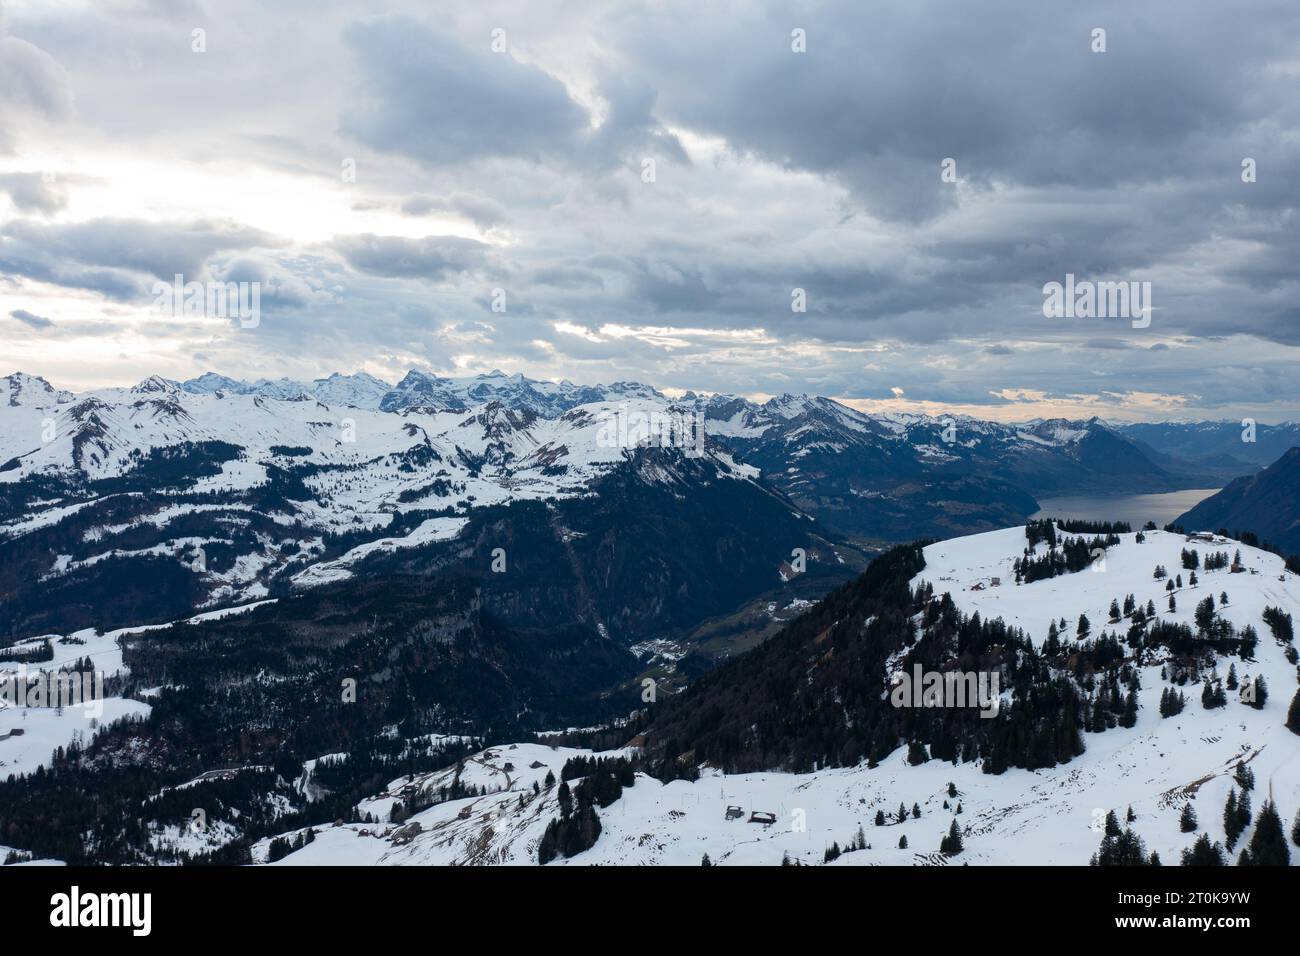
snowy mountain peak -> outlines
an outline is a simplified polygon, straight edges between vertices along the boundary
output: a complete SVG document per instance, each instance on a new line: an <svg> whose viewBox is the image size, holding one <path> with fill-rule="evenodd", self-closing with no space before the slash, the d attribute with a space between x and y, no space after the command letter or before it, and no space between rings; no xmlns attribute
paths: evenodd
<svg viewBox="0 0 1300 956"><path fill-rule="evenodd" d="M180 383L180 389L196 394L211 394L221 391L236 394L245 394L250 389L246 383L209 371L199 376Z"/></svg>
<svg viewBox="0 0 1300 956"><path fill-rule="evenodd" d="M42 377L30 375L22 372L15 372L0 380L0 402L14 407L23 406L35 408L44 408L73 401L74 397L72 393L56 389Z"/></svg>
<svg viewBox="0 0 1300 956"><path fill-rule="evenodd" d="M136 395L170 395L176 393L181 390L177 384L158 375L152 375L131 388L130 393Z"/></svg>

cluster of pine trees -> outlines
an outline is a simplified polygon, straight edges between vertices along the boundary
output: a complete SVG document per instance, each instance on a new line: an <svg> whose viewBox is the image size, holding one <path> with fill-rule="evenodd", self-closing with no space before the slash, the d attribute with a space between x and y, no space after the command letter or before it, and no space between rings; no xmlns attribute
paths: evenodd
<svg viewBox="0 0 1300 956"><path fill-rule="evenodd" d="M1127 826L1121 827L1114 811L1109 811L1105 817L1103 835L1099 848L1090 859L1090 866L1160 866L1161 862L1157 853L1147 854L1145 843L1131 827L1136 817L1130 806L1126 815Z"/></svg>
<svg viewBox="0 0 1300 956"><path fill-rule="evenodd" d="M1078 534L1104 535L1108 536L1129 533L1133 530L1129 522L1073 519L1056 519L1056 523L1063 531Z"/></svg>
<svg viewBox="0 0 1300 956"><path fill-rule="evenodd" d="M606 808L619 799L625 786L632 786L635 781L635 766L625 758L595 758L579 757L568 760L562 770L556 798L561 814L549 823L538 846L538 860L542 866L559 856L570 857L589 849L600 835L601 826L596 807ZM570 789L569 780L581 778L576 787ZM553 782L553 778L548 777L548 788Z"/></svg>
<svg viewBox="0 0 1300 956"><path fill-rule="evenodd" d="M1031 543L1022 556L1016 559L1013 565L1016 583L1029 583L1069 573L1076 573L1090 566L1096 552L1119 543L1119 538L1112 534L1105 537L1096 536L1090 540L1079 537L1066 538L1059 547L1052 545L1044 554L1037 556L1033 553L1034 536L1029 536ZM1048 540L1049 544L1056 539L1054 534Z"/></svg>
<svg viewBox="0 0 1300 956"><path fill-rule="evenodd" d="M1294 638L1293 622L1291 614L1277 607L1269 606L1263 612L1263 619L1269 626L1275 639L1283 643L1291 643Z"/></svg>
<svg viewBox="0 0 1300 956"><path fill-rule="evenodd" d="M824 850L823 863L831 862L846 853L869 849L871 845L867 842L864 830L860 825L854 837L841 847L837 840ZM906 838L903 837L899 847L906 848Z"/></svg>
<svg viewBox="0 0 1300 956"><path fill-rule="evenodd" d="M273 863L313 842L317 836L313 827L298 833L292 841L283 836L273 838L268 845L267 863Z"/></svg>
<svg viewBox="0 0 1300 956"><path fill-rule="evenodd" d="M1165 718L1174 716L1182 712L1185 706L1186 699L1182 692L1169 688L1165 688L1162 693L1159 709L1160 717Z"/></svg>

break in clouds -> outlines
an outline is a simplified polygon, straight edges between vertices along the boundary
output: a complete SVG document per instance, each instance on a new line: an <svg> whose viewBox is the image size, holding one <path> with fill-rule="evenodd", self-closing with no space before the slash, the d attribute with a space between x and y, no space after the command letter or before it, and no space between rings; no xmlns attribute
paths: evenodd
<svg viewBox="0 0 1300 956"><path fill-rule="evenodd" d="M582 382L639 379L664 387L761 395L811 391L874 407L962 410L992 418L1085 414L1134 418L1294 418L1300 326L1296 200L1300 169L1300 9L1293 1L1094 3L1083 9L1031 3L944 4L390 3L382 15L359 16L353 4L118 0L9 3L0 15L0 339L7 365L73 388L129 383L151 374L298 377L363 370L393 381L411 367L452 375L500 369ZM151 290L180 274L196 282L259 282L262 320L252 329L221 317L162 313ZM1148 288L1146 321L1044 308L1045 287L1068 279Z"/></svg>

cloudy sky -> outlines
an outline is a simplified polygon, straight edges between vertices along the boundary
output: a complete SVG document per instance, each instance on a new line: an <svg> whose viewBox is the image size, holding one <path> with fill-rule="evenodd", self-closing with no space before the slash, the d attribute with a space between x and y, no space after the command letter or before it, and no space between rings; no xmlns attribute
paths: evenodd
<svg viewBox="0 0 1300 956"><path fill-rule="evenodd" d="M1300 418L1300 5L1293 0L1094 2L732 3L541 0L341 4L318 0L6 0L0 27L0 375L19 368L75 389L202 373L301 378L361 370L395 381L410 367L456 376L497 369L582 382L639 379L667 389L834 395L864 408L956 409L998 419L1090 413L1116 418ZM1151 320L1045 317L1043 285L1069 275L1088 281L1151 282ZM261 316L255 328L219 315L174 315L157 307L153 286L180 273L190 282L260 282Z"/></svg>

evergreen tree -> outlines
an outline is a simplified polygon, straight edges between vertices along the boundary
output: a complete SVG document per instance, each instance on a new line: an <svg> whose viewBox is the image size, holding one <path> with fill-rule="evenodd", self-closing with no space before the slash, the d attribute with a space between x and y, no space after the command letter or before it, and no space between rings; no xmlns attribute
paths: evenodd
<svg viewBox="0 0 1300 956"><path fill-rule="evenodd" d="M1234 787L1230 792L1226 801L1223 816L1223 822L1227 849L1231 851L1240 834L1242 827L1240 821L1236 791Z"/></svg>
<svg viewBox="0 0 1300 956"><path fill-rule="evenodd" d="M701 866L705 867L709 867L713 866L713 865L707 852L706 851L703 855L701 862Z"/></svg>
<svg viewBox="0 0 1300 956"><path fill-rule="evenodd" d="M1184 805L1180 818L1180 830L1183 832L1195 832L1198 826L1198 822L1193 808L1190 801Z"/></svg>
<svg viewBox="0 0 1300 956"><path fill-rule="evenodd" d="M940 852L949 855L955 855L961 853L964 848L960 830L955 819L951 823L947 836L942 839L940 845Z"/></svg>
<svg viewBox="0 0 1300 956"><path fill-rule="evenodd" d="M1250 865L1271 866L1290 866L1290 855L1280 817L1271 799L1262 805L1249 846Z"/></svg>
<svg viewBox="0 0 1300 956"><path fill-rule="evenodd" d="M1186 699L1182 692L1166 687L1162 692L1160 707L1160 713L1162 717L1170 717L1181 713L1185 707Z"/></svg>
<svg viewBox="0 0 1300 956"><path fill-rule="evenodd" d="M1227 696L1222 685L1217 681L1206 681L1207 690L1203 691L1202 700L1203 705L1208 709L1212 709L1226 707L1227 703Z"/></svg>
<svg viewBox="0 0 1300 956"><path fill-rule="evenodd" d="M898 846L899 849L908 849L908 842L906 836L902 835L900 838Z"/></svg>
<svg viewBox="0 0 1300 956"><path fill-rule="evenodd" d="M1138 706L1136 694L1132 689L1127 694L1125 698L1124 708L1119 720L1119 725L1126 728L1131 728L1136 725Z"/></svg>
<svg viewBox="0 0 1300 956"><path fill-rule="evenodd" d="M1113 810L1107 812L1104 825L1104 834L1107 836L1118 837L1122 831L1117 817Z"/></svg>
<svg viewBox="0 0 1300 956"><path fill-rule="evenodd" d="M1254 626L1248 625L1241 630L1239 637L1238 653L1240 658L1245 661L1249 661L1254 659L1255 651L1258 645L1258 636Z"/></svg>
<svg viewBox="0 0 1300 956"><path fill-rule="evenodd" d="M1199 629L1203 632L1209 632L1213 625L1215 618L1214 600L1212 596L1208 596L1198 604L1194 613L1194 619Z"/></svg>

